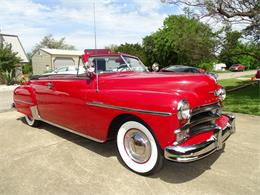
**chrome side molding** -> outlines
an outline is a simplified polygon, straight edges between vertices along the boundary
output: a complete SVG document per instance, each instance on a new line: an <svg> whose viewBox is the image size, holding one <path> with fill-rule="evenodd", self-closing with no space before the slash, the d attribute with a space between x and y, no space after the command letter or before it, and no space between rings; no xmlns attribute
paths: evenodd
<svg viewBox="0 0 260 195"><path fill-rule="evenodd" d="M31 106L30 108L32 115L32 117L36 120L41 120L41 118L38 112L38 110L37 106Z"/></svg>
<svg viewBox="0 0 260 195"><path fill-rule="evenodd" d="M30 105L33 105L33 103L28 101L18 100L19 99L14 99L14 102L22 103Z"/></svg>
<svg viewBox="0 0 260 195"><path fill-rule="evenodd" d="M146 110L139 109L124 107L111 105L102 103L103 102L87 102L86 104L90 106L94 106L99 107L107 108L119 110L132 112L136 112L144 114L148 114L162 116L171 116L172 114L173 113L165 112L156 111Z"/></svg>

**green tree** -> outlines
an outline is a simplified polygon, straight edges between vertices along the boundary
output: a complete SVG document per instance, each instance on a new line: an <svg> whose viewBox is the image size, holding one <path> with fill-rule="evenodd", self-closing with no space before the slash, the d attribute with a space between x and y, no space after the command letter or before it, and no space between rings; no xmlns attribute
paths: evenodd
<svg viewBox="0 0 260 195"><path fill-rule="evenodd" d="M213 18L218 21L222 21L224 25L225 24L231 25L236 23L240 23L244 25L243 34L249 37L252 37L254 41L259 42L260 40L260 4L259 0L160 0L164 3L169 3L184 6L186 10L189 10L189 12L193 12L193 16L199 18L209 17Z"/></svg>
<svg viewBox="0 0 260 195"><path fill-rule="evenodd" d="M118 46L116 45L112 45L106 48L108 48L112 50L110 51L117 52L126 53L131 55L136 56L141 59L141 60L145 65L147 62L146 55L142 46L143 45L141 45L137 43L133 44L127 43L123 44L122 44Z"/></svg>
<svg viewBox="0 0 260 195"><path fill-rule="evenodd" d="M6 44L0 43L0 76L3 81L7 84L13 84L15 81L15 69L16 65L20 62L21 58L17 57L17 53L12 51L12 47L11 44Z"/></svg>
<svg viewBox="0 0 260 195"><path fill-rule="evenodd" d="M41 48L57 49L74 50L75 50L75 47L72 45L66 44L65 41L65 37L62 38L58 40L55 40L51 34L50 34L46 36L39 42L41 43L36 44L33 49L32 52L33 53L34 53L40 49Z"/></svg>
<svg viewBox="0 0 260 195"><path fill-rule="evenodd" d="M242 64L246 66L250 69L255 68L260 65L260 44L258 43L252 42L248 42L242 43L244 42L240 40L244 37L242 37L242 33L237 31L230 31L226 33L226 37L224 42L223 47L219 56L220 61L225 63L229 66L233 64Z"/></svg>
<svg viewBox="0 0 260 195"><path fill-rule="evenodd" d="M32 74L32 53L28 52L30 53L27 53L28 59L29 59L29 63L25 64L22 66L22 70L23 74Z"/></svg>
<svg viewBox="0 0 260 195"><path fill-rule="evenodd" d="M148 62L151 64L157 62L162 66L166 66L172 64L182 64L191 65L200 64L201 62L210 61L214 56L214 52L216 40L215 38L216 34L214 34L209 26L200 22L196 19L192 18L188 18L185 16L170 16L164 20L163 27L154 33L150 35L145 37L143 40L144 49L146 53Z"/></svg>
<svg viewBox="0 0 260 195"><path fill-rule="evenodd" d="M242 35L240 32L236 31L227 32L226 35L224 42L223 47L219 56L219 60L222 62L226 63L227 65L231 65L235 63L237 63L233 58L234 54L240 51L240 49L242 46L241 42L238 40L240 39Z"/></svg>

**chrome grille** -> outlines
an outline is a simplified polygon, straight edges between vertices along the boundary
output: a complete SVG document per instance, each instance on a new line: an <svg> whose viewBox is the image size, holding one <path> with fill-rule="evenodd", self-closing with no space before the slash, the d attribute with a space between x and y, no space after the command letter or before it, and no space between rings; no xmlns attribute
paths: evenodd
<svg viewBox="0 0 260 195"><path fill-rule="evenodd" d="M213 104L204 106L197 107L193 109L192 110L190 122L190 134L191 136L196 134L210 130L216 130L220 128L215 124L215 120L221 115L222 109L221 105L219 103L215 103L217 104Z"/></svg>

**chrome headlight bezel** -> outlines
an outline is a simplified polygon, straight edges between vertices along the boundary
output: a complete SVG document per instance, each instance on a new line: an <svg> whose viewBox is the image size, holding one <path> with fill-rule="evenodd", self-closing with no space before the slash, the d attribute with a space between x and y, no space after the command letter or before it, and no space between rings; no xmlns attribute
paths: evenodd
<svg viewBox="0 0 260 195"><path fill-rule="evenodd" d="M218 96L219 100L224 101L224 100L226 97L226 91L222 86L221 88L215 91L215 96Z"/></svg>
<svg viewBox="0 0 260 195"><path fill-rule="evenodd" d="M177 116L179 120L186 120L190 119L191 115L190 110L190 106L187 100L183 99L182 98L178 104L177 109Z"/></svg>

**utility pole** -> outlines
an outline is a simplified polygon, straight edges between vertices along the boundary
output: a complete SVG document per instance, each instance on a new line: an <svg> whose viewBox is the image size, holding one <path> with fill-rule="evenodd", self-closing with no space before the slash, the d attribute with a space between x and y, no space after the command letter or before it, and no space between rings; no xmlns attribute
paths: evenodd
<svg viewBox="0 0 260 195"><path fill-rule="evenodd" d="M93 3L93 9L94 23L94 35L95 49L95 55L96 53L97 46L96 37L96 21L95 8L95 0Z"/></svg>

